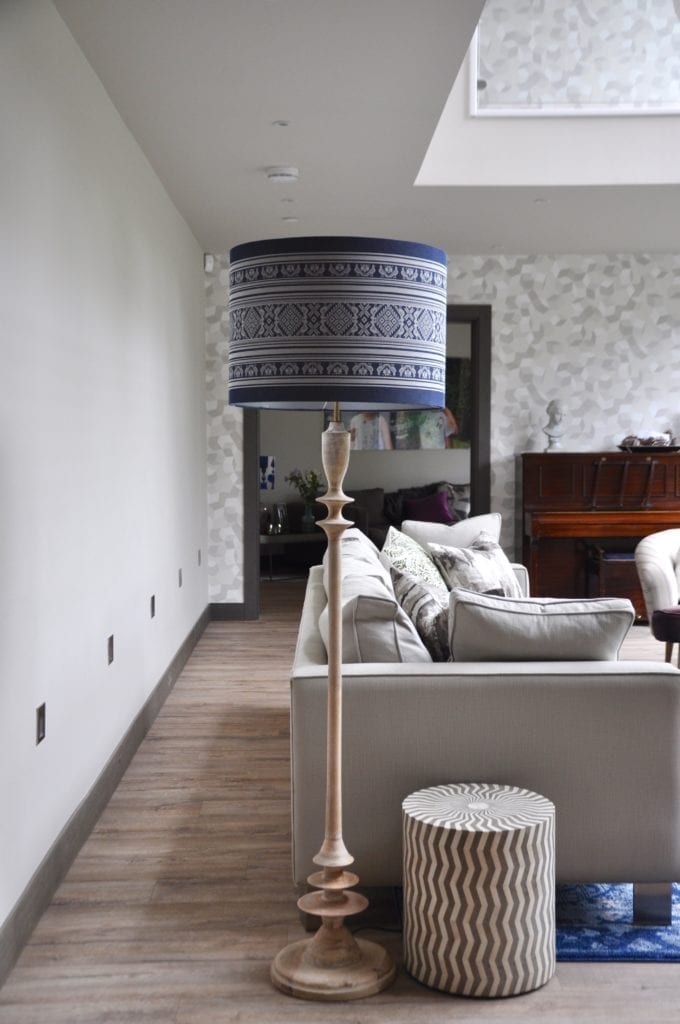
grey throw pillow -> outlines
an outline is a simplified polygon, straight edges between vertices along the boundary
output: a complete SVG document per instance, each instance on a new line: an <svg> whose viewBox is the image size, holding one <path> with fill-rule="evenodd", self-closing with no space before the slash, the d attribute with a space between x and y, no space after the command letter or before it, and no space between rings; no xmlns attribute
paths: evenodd
<svg viewBox="0 0 680 1024"><path fill-rule="evenodd" d="M430 586L414 576L391 567L390 571L395 595L402 608L410 618L433 661L448 661L450 657L448 630L449 593L444 586Z"/></svg>
<svg viewBox="0 0 680 1024"><path fill-rule="evenodd" d="M498 592L507 597L519 598L523 595L516 576L507 557L492 536L483 531L469 547L450 547L432 543L427 545L434 561L449 589L462 588L480 593Z"/></svg>
<svg viewBox="0 0 680 1024"><path fill-rule="evenodd" d="M452 656L456 661L590 661L617 660L621 645L634 620L633 606L628 599L615 598L587 599L544 599L491 597L457 588L450 594L450 645Z"/></svg>

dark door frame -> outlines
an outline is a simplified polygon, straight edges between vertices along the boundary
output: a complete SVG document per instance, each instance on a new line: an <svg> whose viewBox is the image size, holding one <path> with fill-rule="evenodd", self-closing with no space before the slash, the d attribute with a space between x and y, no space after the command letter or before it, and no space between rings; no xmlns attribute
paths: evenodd
<svg viewBox="0 0 680 1024"><path fill-rule="evenodd" d="M447 309L447 323L469 324L471 332L471 350L473 393L474 397L473 408L471 461L471 514L478 515L490 511L490 406L491 384L491 305L480 305L448 304Z"/></svg>

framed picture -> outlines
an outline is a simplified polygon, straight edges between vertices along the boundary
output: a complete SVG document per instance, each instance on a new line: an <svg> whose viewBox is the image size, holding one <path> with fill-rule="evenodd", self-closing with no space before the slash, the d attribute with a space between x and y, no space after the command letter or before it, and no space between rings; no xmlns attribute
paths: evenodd
<svg viewBox="0 0 680 1024"><path fill-rule="evenodd" d="M351 450L359 451L469 448L471 443L472 396L471 379L471 359L453 357L446 360L446 380L445 397L446 405L444 409L420 409L389 411L369 410L342 414L342 422L351 435ZM327 410L325 414L325 425L330 420L330 414Z"/></svg>

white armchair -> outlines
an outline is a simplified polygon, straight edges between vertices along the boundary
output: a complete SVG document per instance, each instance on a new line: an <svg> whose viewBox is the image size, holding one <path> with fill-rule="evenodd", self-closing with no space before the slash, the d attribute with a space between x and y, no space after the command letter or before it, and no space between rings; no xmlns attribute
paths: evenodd
<svg viewBox="0 0 680 1024"><path fill-rule="evenodd" d="M666 661L671 661L673 644L680 641L680 529L670 529L649 535L640 541L635 550L635 561L651 629L655 638L666 643Z"/></svg>

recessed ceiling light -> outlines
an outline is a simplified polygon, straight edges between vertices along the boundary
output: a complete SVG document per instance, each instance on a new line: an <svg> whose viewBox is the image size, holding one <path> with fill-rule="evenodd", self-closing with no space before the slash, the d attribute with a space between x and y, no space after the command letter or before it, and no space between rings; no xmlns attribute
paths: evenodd
<svg viewBox="0 0 680 1024"><path fill-rule="evenodd" d="M299 220L299 218L295 216L285 216L281 218L283 222L288 223L297 223Z"/></svg>
<svg viewBox="0 0 680 1024"><path fill-rule="evenodd" d="M288 120L282 119L277 119L272 122L272 126L283 128L287 127L291 124Z"/></svg>
<svg viewBox="0 0 680 1024"><path fill-rule="evenodd" d="M288 184L298 182L299 172L298 168L290 166L275 166L266 169L267 178L272 182L276 184Z"/></svg>
<svg viewBox="0 0 680 1024"><path fill-rule="evenodd" d="M549 204L550 200L542 196L538 196L533 199L533 203L536 205L545 205Z"/></svg>
<svg viewBox="0 0 680 1024"><path fill-rule="evenodd" d="M285 204L292 204L296 201L291 197L281 197L281 202Z"/></svg>

